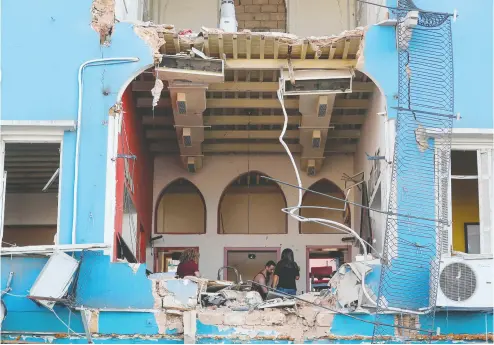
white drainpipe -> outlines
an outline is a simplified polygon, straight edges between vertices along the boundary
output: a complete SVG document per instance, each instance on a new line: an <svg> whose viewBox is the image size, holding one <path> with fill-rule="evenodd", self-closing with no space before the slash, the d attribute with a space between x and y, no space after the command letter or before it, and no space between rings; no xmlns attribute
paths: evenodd
<svg viewBox="0 0 494 345"><path fill-rule="evenodd" d="M235 12L234 0L221 0L220 7L220 28L225 32L237 32L237 22Z"/></svg>
<svg viewBox="0 0 494 345"><path fill-rule="evenodd" d="M86 67L94 66L138 62L140 58L134 57L119 57L115 58L104 58L89 60L80 65L78 73L78 108L77 121L76 144L75 158L74 177L73 197L74 199L73 203L72 226L72 244L76 244L76 229L78 210L78 190L79 168L79 159L80 143L81 129L83 97L83 73ZM111 136L111 133L107 134Z"/></svg>

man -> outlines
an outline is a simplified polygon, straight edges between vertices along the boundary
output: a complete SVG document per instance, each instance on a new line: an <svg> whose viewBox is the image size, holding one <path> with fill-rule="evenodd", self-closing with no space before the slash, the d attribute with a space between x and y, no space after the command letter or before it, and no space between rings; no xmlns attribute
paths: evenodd
<svg viewBox="0 0 494 345"><path fill-rule="evenodd" d="M267 287L270 280L270 278L274 271L276 266L276 264L274 261L270 260L265 265L264 269L257 274L254 278L253 281L252 288L254 291L258 291L262 298L265 300L269 291ZM257 283L259 284L254 284Z"/></svg>

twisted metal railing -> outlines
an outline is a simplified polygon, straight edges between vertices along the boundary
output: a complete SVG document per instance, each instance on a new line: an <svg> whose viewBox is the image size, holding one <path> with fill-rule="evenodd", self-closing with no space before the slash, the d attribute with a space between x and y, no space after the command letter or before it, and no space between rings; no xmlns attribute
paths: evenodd
<svg viewBox="0 0 494 345"><path fill-rule="evenodd" d="M385 321L384 314L391 309L403 312L395 316L395 324L413 328L398 336L409 337L419 335L431 335L434 330L435 307L438 285L440 256L447 248L448 215L447 199L452 123L454 118L453 57L450 15L420 11L410 0L399 0L398 9L394 11L397 17L397 28L399 95L395 145L388 209L392 213L421 216L422 219L404 216L388 215L387 219L373 342L377 342L385 336L389 336L390 328L382 325ZM419 11L418 19L415 27L410 17L410 11Z"/></svg>

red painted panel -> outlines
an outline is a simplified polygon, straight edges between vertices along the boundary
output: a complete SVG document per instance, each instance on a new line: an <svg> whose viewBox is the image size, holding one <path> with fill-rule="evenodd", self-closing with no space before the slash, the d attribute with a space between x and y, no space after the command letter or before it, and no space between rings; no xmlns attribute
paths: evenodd
<svg viewBox="0 0 494 345"><path fill-rule="evenodd" d="M139 248L137 257L140 262L145 262L145 256L146 242L150 238L152 222L152 193L153 171L153 162L152 157L146 145L145 140L143 126L140 118L136 113L131 90L129 86L124 93L122 100L123 106L123 119L120 132L118 139L118 154L135 155L136 159L117 158L116 169L116 204L115 227L115 237L114 241L116 241L116 234L122 232L124 193L124 185L126 184L125 173L125 159L128 163L128 168L133 184L133 194L131 191L131 197L137 211L137 232ZM132 189L128 187L129 192ZM116 257L116 248L114 254Z"/></svg>

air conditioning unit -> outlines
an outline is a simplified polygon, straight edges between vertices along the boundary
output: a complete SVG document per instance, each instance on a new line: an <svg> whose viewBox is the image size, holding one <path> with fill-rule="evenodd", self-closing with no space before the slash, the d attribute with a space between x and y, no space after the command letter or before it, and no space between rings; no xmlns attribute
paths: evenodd
<svg viewBox="0 0 494 345"><path fill-rule="evenodd" d="M194 57L187 55L163 55L160 63L156 70L157 75L160 79L169 81L180 80L191 82L208 83L218 83L224 81L224 61L221 59Z"/></svg>
<svg viewBox="0 0 494 345"><path fill-rule="evenodd" d="M352 93L352 84L353 74L348 70L294 70L291 76L289 70L281 70L281 77L279 80L280 86L279 86L284 96L296 95L319 95L339 93Z"/></svg>
<svg viewBox="0 0 494 345"><path fill-rule="evenodd" d="M470 255L467 256L442 258L440 266L439 285L436 303L437 307L444 307L450 309L487 309L492 310L493 306L493 276L492 272L493 266L493 259L480 256Z"/></svg>

